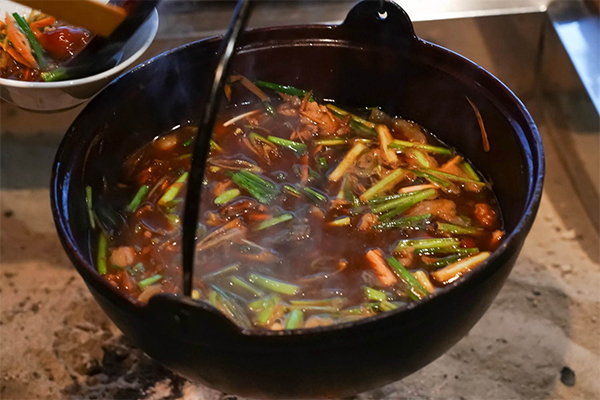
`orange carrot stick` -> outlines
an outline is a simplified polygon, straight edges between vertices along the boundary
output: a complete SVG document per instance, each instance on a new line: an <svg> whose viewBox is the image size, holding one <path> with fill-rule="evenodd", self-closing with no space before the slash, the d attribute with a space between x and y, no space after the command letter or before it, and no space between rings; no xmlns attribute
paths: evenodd
<svg viewBox="0 0 600 400"><path fill-rule="evenodd" d="M6 12L7 33L7 37L10 42L15 50L21 55L23 60L25 61L24 65L33 68L37 68L38 66L37 62L34 57L31 51L31 48L27 39L23 33L16 27L14 19Z"/></svg>
<svg viewBox="0 0 600 400"><path fill-rule="evenodd" d="M378 278L384 286L389 286L394 285L397 281L396 277L386 263L381 250L379 249L374 249L369 251L366 255L366 257Z"/></svg>
<svg viewBox="0 0 600 400"><path fill-rule="evenodd" d="M55 22L56 22L56 18L50 16L45 18L44 18L31 23L29 25L32 31L51 25Z"/></svg>

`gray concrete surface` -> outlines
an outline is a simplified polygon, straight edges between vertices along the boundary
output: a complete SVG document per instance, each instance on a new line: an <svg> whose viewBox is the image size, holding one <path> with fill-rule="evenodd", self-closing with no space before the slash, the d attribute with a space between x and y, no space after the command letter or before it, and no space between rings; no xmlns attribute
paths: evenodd
<svg viewBox="0 0 600 400"><path fill-rule="evenodd" d="M530 30L540 30L542 22L537 15L524 15L514 19L462 20L460 31L452 21L425 22L416 26L420 35L448 46L472 58L507 82L526 100L541 130L547 153L547 180L540 212L513 272L491 308L467 336L446 354L425 368L402 381L356 397L367 399L600 399L600 280L599 237L565 167L564 141L543 102L533 94L535 55L527 47L535 45L536 37ZM0 399L230 399L234 397L191 383L158 365L129 343L97 306L60 246L51 216L48 193L51 163L62 134L80 109L58 115L35 115L0 103ZM153 45L147 55L157 54L165 49L191 40L200 35L192 28L185 26L183 37L170 24L161 28L164 37ZM509 39L494 42L497 29L509 32ZM183 15L194 11L183 3L174 10ZM337 14L340 6L330 5Z"/></svg>

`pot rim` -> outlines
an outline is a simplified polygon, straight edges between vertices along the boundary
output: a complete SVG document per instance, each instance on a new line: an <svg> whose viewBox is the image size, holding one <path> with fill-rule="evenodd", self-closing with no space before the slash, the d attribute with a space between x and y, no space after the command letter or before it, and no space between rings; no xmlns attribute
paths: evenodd
<svg viewBox="0 0 600 400"><path fill-rule="evenodd" d="M478 64L455 52L417 37L414 45L428 47L430 51L437 52L450 59L458 61L488 80L484 88L495 85L495 89L512 102L524 119L525 125L520 126L525 131L530 130L530 137L525 137L525 141L529 146L532 170L527 172L531 183L523 212L516 226L497 249L478 267L449 284L439 289L432 295L401 308L359 320L341 323L323 327L276 331L264 331L241 328L209 304L170 294L162 294L156 296L175 296L181 301L194 305L212 313L218 313L235 333L251 337L311 336L343 330L393 317L420 308L489 270L502 255L510 248L519 247L520 236L527 234L535 217L541 199L545 170L545 157L541 137L533 119L521 100L501 81ZM57 177L72 154L73 141L77 141L77 134L70 127L59 146L53 165L50 189L52 211L59 236L67 254L87 285L92 285L95 290L113 303L118 303L118 307L132 312L136 312L143 316L149 305L134 302L100 275L79 249L72 235L67 215L66 205L62 203L62 194L66 189ZM115 79L103 91L110 91L112 87L139 70L174 53L185 51L191 47L207 45L221 40L223 36L212 36L168 50L138 65ZM310 24L249 29L244 35L254 35L274 32L306 30L331 30L340 29L343 25L327 24ZM102 92L82 110L81 115L96 101L101 100ZM250 45L242 45L236 50L239 51ZM71 125L76 125L79 115Z"/></svg>

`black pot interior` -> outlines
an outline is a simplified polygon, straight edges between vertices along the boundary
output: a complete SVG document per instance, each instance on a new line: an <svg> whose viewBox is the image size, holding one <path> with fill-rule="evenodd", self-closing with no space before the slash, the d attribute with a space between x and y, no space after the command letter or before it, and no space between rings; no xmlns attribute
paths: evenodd
<svg viewBox="0 0 600 400"><path fill-rule="evenodd" d="M447 57L451 56L427 44L419 43L419 52L394 51L383 47L364 48L344 41L334 42L320 40L316 39L260 43L245 47L235 59L233 69L249 77L312 89L319 98L332 99L342 105L352 107L381 106L385 112L415 121L433 132L437 137L463 154L491 181L503 212L506 230L509 234L518 224L525 210L535 174L528 138L524 135L519 115L502 104L498 95L479 85L472 71L456 69L449 63L440 62L438 52ZM159 58L121 78L88 106L94 112L84 112L70 129L77 137L72 140L70 152L87 154L73 160L70 186L79 188L90 184L94 189L114 185L119 177L123 162L128 156L158 135L166 133L175 126L198 120L203 104L202 94L206 92L217 43L213 41L191 45ZM74 237L79 249L87 249L89 230L86 215L86 207L80 196L73 195L66 199ZM475 114L466 97L477 106L482 115L491 146L491 152L483 152L481 133Z"/></svg>

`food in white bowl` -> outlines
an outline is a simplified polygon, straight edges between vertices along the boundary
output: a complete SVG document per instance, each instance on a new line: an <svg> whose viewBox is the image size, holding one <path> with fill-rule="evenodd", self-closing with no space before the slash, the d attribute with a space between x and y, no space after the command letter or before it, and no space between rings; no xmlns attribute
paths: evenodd
<svg viewBox="0 0 600 400"><path fill-rule="evenodd" d="M128 68L142 55L152 42L156 34L158 26L158 15L156 9L125 44L121 61L115 66L101 73L78 79L50 82L43 81L45 77L51 76L52 70L67 62L85 46L92 36L87 31L55 20L51 17L5 0L0 0L0 20L4 21L0 26L0 97L4 100L24 109L42 112L55 112L72 108L92 97L113 79Z"/></svg>

